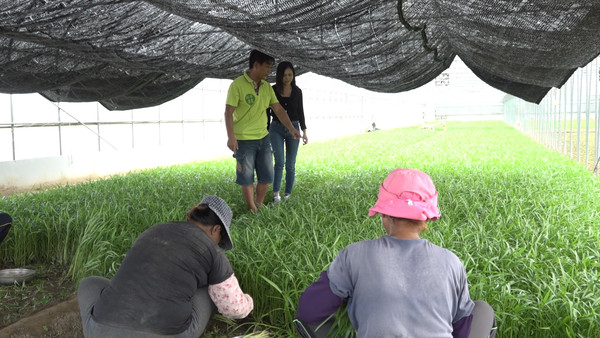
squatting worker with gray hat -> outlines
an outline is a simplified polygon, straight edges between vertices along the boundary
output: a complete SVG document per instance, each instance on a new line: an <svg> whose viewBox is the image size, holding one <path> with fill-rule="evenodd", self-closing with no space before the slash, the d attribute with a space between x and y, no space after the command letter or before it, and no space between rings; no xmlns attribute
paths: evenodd
<svg viewBox="0 0 600 338"><path fill-rule="evenodd" d="M359 337L424 337L475 338L494 337L496 333L494 310L484 301L471 301L465 268L456 254L419 237L427 227L427 223L438 219L440 215L437 203L438 193L430 177L419 170L399 168L391 172L380 186L377 202L369 211L370 218L379 214L385 235L377 239L356 242L343 249L317 281L310 285L300 297L295 325L301 337L336 337L329 333L333 321L327 319L347 300L347 314Z"/></svg>
<svg viewBox="0 0 600 338"><path fill-rule="evenodd" d="M212 315L216 309L225 317L234 319L246 317L253 308L253 299L242 291L224 251L233 247L229 231L233 213L224 200L216 196L206 196L199 204L188 211L186 222L174 222L155 225L144 231L135 241L112 280L97 276L86 277L78 286L78 299L85 337L200 337Z"/></svg>

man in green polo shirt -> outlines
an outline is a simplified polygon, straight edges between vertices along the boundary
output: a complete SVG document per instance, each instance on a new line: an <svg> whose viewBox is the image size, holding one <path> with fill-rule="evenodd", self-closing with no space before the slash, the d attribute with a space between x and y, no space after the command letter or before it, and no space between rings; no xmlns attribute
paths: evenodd
<svg viewBox="0 0 600 338"><path fill-rule="evenodd" d="M225 121L228 139L227 144L237 161L236 172L236 183L242 187L242 194L249 208L256 211L263 202L270 184L273 180L273 164L270 141L268 134L266 109L270 106L279 119L290 131L294 138L299 139L301 136L298 130L294 128L284 108L280 105L270 84L265 80L274 62L274 58L259 51L252 49L249 59L249 70L233 81L228 90L225 113ZM256 201L254 197L254 175L255 169L257 178L256 191Z"/></svg>

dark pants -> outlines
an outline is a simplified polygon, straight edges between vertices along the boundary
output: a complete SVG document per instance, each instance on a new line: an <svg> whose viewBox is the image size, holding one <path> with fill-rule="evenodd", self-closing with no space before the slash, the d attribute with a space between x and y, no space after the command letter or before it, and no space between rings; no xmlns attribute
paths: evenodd
<svg viewBox="0 0 600 338"><path fill-rule="evenodd" d="M281 123L274 120L270 127L269 132L275 162L274 167L274 171L273 192L280 192L284 167L286 172L285 179L285 195L291 195L295 179L295 165L300 141L294 138L288 129ZM296 129L300 130L300 126L298 121L292 121L292 123Z"/></svg>
<svg viewBox="0 0 600 338"><path fill-rule="evenodd" d="M201 336L212 314L216 311L216 307L208 293L208 287L198 289L192 299L192 320L189 328L185 331L176 335L168 336L132 330L124 328L107 325L95 322L92 316L92 309L103 289L109 285L110 280L106 278L97 276L91 276L83 279L79 284L77 294L84 335L87 338L125 338L161 338L165 337L178 338L196 338Z"/></svg>
<svg viewBox="0 0 600 338"><path fill-rule="evenodd" d="M0 244L8 234L10 229L12 225L12 219L10 215L6 213L0 213Z"/></svg>
<svg viewBox="0 0 600 338"><path fill-rule="evenodd" d="M494 311L489 304L484 301L479 300L474 301L475 305L473 312L473 318L469 338L495 338L497 330ZM299 335L303 338L323 338L336 337L332 334L328 334L330 331L334 322L334 319L330 319L321 325L306 324L295 318L294 324Z"/></svg>

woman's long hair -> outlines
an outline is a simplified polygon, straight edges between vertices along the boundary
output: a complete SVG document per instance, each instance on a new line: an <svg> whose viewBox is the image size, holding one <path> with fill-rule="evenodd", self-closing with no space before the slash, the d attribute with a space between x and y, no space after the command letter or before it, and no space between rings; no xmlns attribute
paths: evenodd
<svg viewBox="0 0 600 338"><path fill-rule="evenodd" d="M276 72L276 81L275 86L277 93L281 95L281 94L283 90L283 78L285 70L289 68L292 70L293 75L293 79L291 83L292 88L296 87L296 81L295 83L296 77L295 70L291 62L287 61L283 61L278 64Z"/></svg>

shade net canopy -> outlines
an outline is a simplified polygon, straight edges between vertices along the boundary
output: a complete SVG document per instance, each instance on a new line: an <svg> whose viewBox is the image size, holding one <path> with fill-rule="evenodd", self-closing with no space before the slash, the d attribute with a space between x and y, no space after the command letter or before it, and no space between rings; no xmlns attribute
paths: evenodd
<svg viewBox="0 0 600 338"><path fill-rule="evenodd" d="M491 86L531 102L539 103L551 87L560 87L578 67L583 67L600 54L600 0L402 0L398 1L320 0L309 1L287 0L155 0L141 1L107 0L0 0L0 93L39 93L51 101L74 102L98 101L109 110L124 110L158 105L181 95L207 77L233 79L247 69L249 51L255 48L275 57L276 61L289 60L297 66L297 75L310 71L373 91L392 93L406 91L428 83L449 67L457 55L476 75Z"/></svg>

